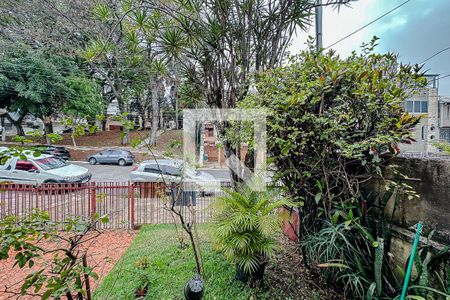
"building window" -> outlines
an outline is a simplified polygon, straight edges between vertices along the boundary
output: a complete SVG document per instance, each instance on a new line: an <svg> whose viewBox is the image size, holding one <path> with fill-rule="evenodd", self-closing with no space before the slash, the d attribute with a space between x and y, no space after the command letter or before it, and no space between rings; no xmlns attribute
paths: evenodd
<svg viewBox="0 0 450 300"><path fill-rule="evenodd" d="M405 101L405 109L407 112L414 113L428 113L428 101L424 100L409 100Z"/></svg>

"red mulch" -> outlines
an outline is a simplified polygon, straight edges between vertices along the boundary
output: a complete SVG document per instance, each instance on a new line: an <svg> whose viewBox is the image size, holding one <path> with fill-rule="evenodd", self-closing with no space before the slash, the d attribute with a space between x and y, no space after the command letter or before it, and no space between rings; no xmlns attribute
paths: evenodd
<svg viewBox="0 0 450 300"><path fill-rule="evenodd" d="M91 283L91 287L95 288L111 269L123 254L130 244L136 233L123 230L106 230L94 240L87 242L88 252L88 265L94 267L94 271L99 275L99 280ZM32 272L38 270L42 267L44 262L40 262L31 268L25 267L21 269L17 266L13 268L14 260L14 253L10 253L10 258L7 260L0 261L0 299L18 299L18 296L10 293L6 293L5 290L14 292L18 292L25 277ZM20 296L20 299L40 299L40 297L32 296ZM45 242L47 246L50 243ZM51 254L49 258L51 262Z"/></svg>

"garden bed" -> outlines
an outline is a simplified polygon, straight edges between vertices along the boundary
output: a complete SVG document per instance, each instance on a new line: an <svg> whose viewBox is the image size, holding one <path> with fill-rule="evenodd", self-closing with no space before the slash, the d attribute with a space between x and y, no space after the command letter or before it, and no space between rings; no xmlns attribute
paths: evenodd
<svg viewBox="0 0 450 300"><path fill-rule="evenodd" d="M134 232L130 232L122 230L106 230L99 236L95 240L88 243L88 265L93 267L99 278L98 281L91 282L91 287L95 289L98 284L112 268L123 254L135 236ZM6 260L0 260L0 299L17 299L18 295L13 293L19 293L21 284L27 275L40 269L41 264L36 264L31 268L25 267L21 269L17 266L13 267L14 263L14 253L10 253L10 258ZM40 299L40 297L32 296L20 296L20 299ZM44 263L49 263L52 257L50 254ZM38 246L45 247L44 243L49 242L42 242Z"/></svg>
<svg viewBox="0 0 450 300"><path fill-rule="evenodd" d="M135 292L140 288L147 285L148 289L146 299L184 299L183 290L185 283L191 278L196 270L191 248L180 249L174 226L170 225L147 225L142 228L126 252L103 281L99 288L95 292L95 299L135 299ZM282 246L275 260L267 268L265 290L256 290L242 284L234 279L235 273L234 267L227 262L222 255L214 251L209 241L208 226L202 225L199 231L201 242L201 249L205 272L205 299L224 299L228 300L249 299L340 299L340 297L331 290L324 289L320 277L313 274L306 270L297 251L297 245L280 236Z"/></svg>

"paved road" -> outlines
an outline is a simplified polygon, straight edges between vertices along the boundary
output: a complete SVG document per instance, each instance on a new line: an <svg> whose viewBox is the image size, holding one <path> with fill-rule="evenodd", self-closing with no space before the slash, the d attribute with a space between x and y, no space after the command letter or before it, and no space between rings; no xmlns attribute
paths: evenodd
<svg viewBox="0 0 450 300"><path fill-rule="evenodd" d="M128 181L130 172L133 166L123 166L123 167L116 165L91 165L86 162L73 162L74 164L85 167L93 174L92 181L122 182ZM222 181L230 181L229 171L225 169L206 169L202 171L204 171L211 174L216 178Z"/></svg>

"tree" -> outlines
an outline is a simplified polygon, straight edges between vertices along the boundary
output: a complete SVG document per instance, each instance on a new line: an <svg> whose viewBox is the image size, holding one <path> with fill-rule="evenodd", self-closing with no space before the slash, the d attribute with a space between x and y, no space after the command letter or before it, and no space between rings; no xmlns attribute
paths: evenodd
<svg viewBox="0 0 450 300"><path fill-rule="evenodd" d="M106 2L102 0L87 1L83 0L35 0L31 1L23 0L8 0L0 2L0 11L5 12L0 15L0 39L11 45L15 44L17 40L42 53L49 55L66 55L78 63L89 77L96 77L101 85L103 98L110 101L117 99L122 112L124 108L122 97L122 89L128 78L123 75L124 68L122 62L128 60L127 52L115 52L113 57L109 56L105 63L99 64L81 64L80 52L88 47L97 47L96 41L100 37L107 36L114 26L113 22L105 22L97 17L96 5ZM120 0L108 1L111 7L120 8ZM120 33L117 37L117 44L121 39ZM106 104L102 113L106 116ZM105 118L103 125L107 124Z"/></svg>
<svg viewBox="0 0 450 300"><path fill-rule="evenodd" d="M86 77L84 74L72 74L67 77L67 85L70 90L70 101L66 101L62 110L65 113L75 118L85 118L89 121L95 121L96 117L102 114L105 108L106 104L103 97L101 95L100 87L94 79Z"/></svg>
<svg viewBox="0 0 450 300"><path fill-rule="evenodd" d="M100 0L87 1L81 0L6 0L0 2L0 34L0 40L7 41L12 44L18 41L47 54L58 55L67 55L74 57L78 55L78 51L87 44L95 33L105 32L106 28L101 23L96 21L93 17L93 8Z"/></svg>
<svg viewBox="0 0 450 300"><path fill-rule="evenodd" d="M160 12L138 5L140 1L118 1L113 3L100 3L95 8L96 17L112 28L107 38L103 35L92 40L83 53L85 59L109 84L114 97L119 101L120 109L122 113L126 110L127 101L133 103L133 106L142 109L151 107L152 126L149 140L153 146L156 142L157 132L159 128L159 114L165 91L165 80L169 75L167 64L170 58L164 50L162 43L163 38L169 39L174 37L164 33L171 28L169 22Z"/></svg>
<svg viewBox="0 0 450 300"><path fill-rule="evenodd" d="M44 121L45 131L47 134L53 132L51 118L57 108L62 106L65 99L70 92L66 85L64 75L52 61L43 57L43 56L26 51L21 55L10 52L0 58L0 86L1 88L0 95L3 105L9 106L8 109L16 112L20 115L19 120L23 119L28 113L40 118ZM23 130L18 128L19 134L23 134Z"/></svg>
<svg viewBox="0 0 450 300"><path fill-rule="evenodd" d="M173 55L184 68L190 70L196 85L201 88L203 97L208 106L220 108L234 108L240 100L244 99L252 83L252 75L256 72L262 72L280 65L285 57L286 50L298 27L303 29L309 24L311 16L316 5L316 1L310 0L295 1L287 0L256 0L246 1L211 0L185 1L177 0L165 3L143 0L140 7L148 7L153 10L162 11L171 21L172 27L164 33L177 38L169 39L162 39L164 50ZM235 147L228 141L224 141L224 147L227 158L236 153L239 158L239 147ZM350 2L346 0L326 1L326 5L333 5L338 6ZM220 130L223 135L226 126L221 126ZM233 179L238 180L237 175L233 173Z"/></svg>
<svg viewBox="0 0 450 300"><path fill-rule="evenodd" d="M19 135L25 135L20 124L22 119L28 114L42 119L44 123L44 131L47 136L53 133L52 118L56 113L65 112L81 117L94 117L101 112L103 104L99 89L95 82L85 77L73 60L64 57L49 55L23 47L12 47L0 55L0 102L3 107L8 107L8 111L15 112L19 115L19 119L15 122Z"/></svg>

